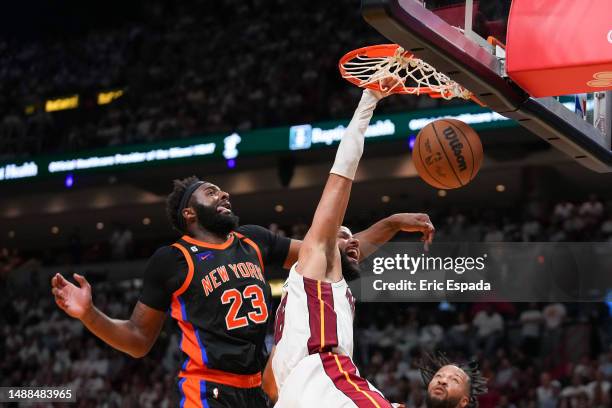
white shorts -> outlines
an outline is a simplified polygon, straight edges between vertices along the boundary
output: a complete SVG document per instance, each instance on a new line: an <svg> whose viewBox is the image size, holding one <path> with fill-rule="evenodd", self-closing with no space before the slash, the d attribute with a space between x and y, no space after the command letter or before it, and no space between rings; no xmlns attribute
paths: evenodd
<svg viewBox="0 0 612 408"><path fill-rule="evenodd" d="M279 398L274 408L311 408L315 407L326 408L391 408L392 404L384 398L380 392L366 380L362 378L352 361L348 356L327 352L318 354L312 354L301 360L286 379L284 386L280 389Z"/></svg>

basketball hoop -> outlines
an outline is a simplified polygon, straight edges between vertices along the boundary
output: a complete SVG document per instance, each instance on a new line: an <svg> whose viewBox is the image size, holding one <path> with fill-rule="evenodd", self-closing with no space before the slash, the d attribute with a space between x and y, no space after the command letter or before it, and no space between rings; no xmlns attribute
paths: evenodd
<svg viewBox="0 0 612 408"><path fill-rule="evenodd" d="M381 91L381 80L390 77L396 77L399 83L392 88L391 93L410 94L420 95L424 94L434 98L452 99L458 97L467 100L471 99L482 105L472 93L445 75L439 72L432 66L395 44L386 44L365 47L354 50L344 55L339 61L339 69L343 78L360 87Z"/></svg>

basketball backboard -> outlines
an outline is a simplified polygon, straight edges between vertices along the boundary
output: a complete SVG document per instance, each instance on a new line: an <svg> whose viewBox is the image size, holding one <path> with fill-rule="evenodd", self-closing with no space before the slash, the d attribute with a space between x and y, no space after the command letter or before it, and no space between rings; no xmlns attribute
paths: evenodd
<svg viewBox="0 0 612 408"><path fill-rule="evenodd" d="M587 105L589 112L587 120L576 114L574 96L564 98L550 97L534 98L506 75L505 45L511 0L362 0L362 13L366 21L391 41L411 52L466 88L491 109L505 116L516 120L523 126L586 167L598 172L612 172L611 132L612 128L612 92L589 94Z"/></svg>

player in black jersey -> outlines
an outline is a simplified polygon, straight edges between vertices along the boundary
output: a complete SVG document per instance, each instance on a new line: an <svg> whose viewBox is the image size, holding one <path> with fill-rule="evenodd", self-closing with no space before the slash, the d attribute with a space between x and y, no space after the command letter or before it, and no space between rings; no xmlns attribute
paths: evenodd
<svg viewBox="0 0 612 408"><path fill-rule="evenodd" d="M181 396L181 407L252 407L257 408L267 406L261 388L261 373L264 367L264 339L269 315L265 271L269 264L290 267L296 260L302 242L278 236L259 226L238 226L238 219L232 211L228 194L214 184L192 177L176 181L167 202L168 215L173 226L183 235L176 243L158 249L150 259L145 271L143 292L129 320L111 319L92 304L90 286L83 276L75 274L76 286L57 274L52 278L52 291L58 306L71 316L80 319L89 330L112 347L136 357L145 356L156 341L168 311L177 322L182 334L180 346L186 358L180 368L178 385ZM421 214L396 214L378 222L354 237L370 244L357 256L363 258L373 251L376 245L384 243L401 230L431 233L429 219Z"/></svg>

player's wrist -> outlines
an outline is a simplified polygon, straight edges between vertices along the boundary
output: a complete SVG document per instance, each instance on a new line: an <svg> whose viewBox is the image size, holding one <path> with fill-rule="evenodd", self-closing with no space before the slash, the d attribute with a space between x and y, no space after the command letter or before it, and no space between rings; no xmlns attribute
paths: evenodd
<svg viewBox="0 0 612 408"><path fill-rule="evenodd" d="M398 232L401 231L403 226L404 226L403 217L401 214L395 214L391 215L384 219L389 228L394 232Z"/></svg>
<svg viewBox="0 0 612 408"><path fill-rule="evenodd" d="M84 307L84 311L82 315L78 318L83 324L87 325L93 323L96 317L97 310L93 304L93 302L89 302L89 304Z"/></svg>
<svg viewBox="0 0 612 408"><path fill-rule="evenodd" d="M362 99L369 100L370 100L375 103L384 98L386 95L379 91L377 91L366 88L363 92L362 95Z"/></svg>

